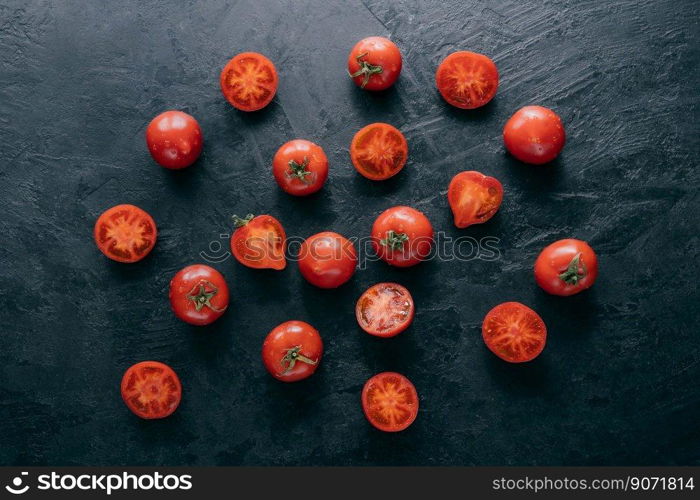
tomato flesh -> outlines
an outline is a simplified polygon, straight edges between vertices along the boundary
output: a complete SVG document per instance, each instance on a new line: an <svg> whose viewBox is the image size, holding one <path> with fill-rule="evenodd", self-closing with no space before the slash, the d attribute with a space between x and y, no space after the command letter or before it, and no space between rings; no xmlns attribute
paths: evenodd
<svg viewBox="0 0 700 500"><path fill-rule="evenodd" d="M533 310L519 302L507 302L497 306L487 313L482 325L482 336L488 348L501 359L513 363L527 362L535 358L541 353L545 346L547 333L545 324L539 315Z"/></svg>
<svg viewBox="0 0 700 500"><path fill-rule="evenodd" d="M393 372L385 372L376 375L369 379L364 386L361 399L364 413L368 421L377 429L387 432L396 432L404 430L414 422L417 416L419 405L418 394L413 384L403 375Z"/></svg>
<svg viewBox="0 0 700 500"><path fill-rule="evenodd" d="M482 54L466 51L459 51L448 55L439 66L436 72L436 83L439 91L444 99L453 106L464 109L473 109L483 106L492 100L496 93L499 81L499 75L495 63L488 57Z"/></svg>
<svg viewBox="0 0 700 500"><path fill-rule="evenodd" d="M356 305L356 318L361 328L369 334L381 337L392 337L404 331L412 322L415 312L414 302L408 290L399 284L391 283L380 283L371 287L363 293Z"/></svg>
<svg viewBox="0 0 700 500"><path fill-rule="evenodd" d="M470 225L486 222L499 210L503 197L503 188L500 182L495 178L486 176L476 171L466 171L458 174L452 179L448 189L448 200L454 216L454 223L459 228L464 228Z"/></svg>
<svg viewBox="0 0 700 500"><path fill-rule="evenodd" d="M356 133L352 141L350 151L353 164L358 172L365 177L374 180L384 180L392 177L399 173L406 164L408 152L407 141L401 132L393 126L383 123L375 123L366 126Z"/></svg>
<svg viewBox="0 0 700 500"><path fill-rule="evenodd" d="M144 361L131 366L124 374L121 384L121 395L128 408L139 417L146 419L157 419L166 417L173 413L180 403L182 390L179 379L173 370L166 364L154 361Z"/></svg>
<svg viewBox="0 0 700 500"><path fill-rule="evenodd" d="M142 260L153 248L157 238L157 230L155 222L150 215L141 209L132 205L124 204L110 208L99 216L94 228L94 239L100 251L109 258L116 261L126 263L132 263Z"/></svg>
<svg viewBox="0 0 700 500"><path fill-rule="evenodd" d="M231 238L231 249L234 256L240 263L248 267L259 269L268 268L282 271L286 266L286 235L283 227L279 221L268 214L255 217L250 216L246 219L237 219L242 225L233 234Z"/></svg>
<svg viewBox="0 0 700 500"><path fill-rule="evenodd" d="M274 64L266 57L261 54L252 52L245 52L237 55L230 60L221 72L220 81L222 92L230 104L241 111L255 111L263 108L271 102L276 92L278 84L278 76Z"/></svg>

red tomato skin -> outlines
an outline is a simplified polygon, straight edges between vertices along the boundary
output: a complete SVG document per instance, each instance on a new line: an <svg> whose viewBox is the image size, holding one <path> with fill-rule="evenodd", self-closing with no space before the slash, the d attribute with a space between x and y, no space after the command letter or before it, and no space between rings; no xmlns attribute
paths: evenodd
<svg viewBox="0 0 700 500"><path fill-rule="evenodd" d="M280 221L269 215L259 215L251 220L245 225L236 229L231 236L230 245L232 254L236 259L241 264L254 269L264 269L283 270L286 266L286 233ZM263 237L268 226L274 228L274 232L281 242L279 250L279 255L272 255L262 258L257 261L252 261L246 258L240 248L247 248L246 240L252 237ZM266 251L270 251L269 247Z"/></svg>
<svg viewBox="0 0 700 500"><path fill-rule="evenodd" d="M227 62L220 75L220 85L222 93L226 99L232 106L241 111L250 112L257 111L266 107L273 99L277 91L279 80L275 65L272 61L262 54L254 52L244 52L236 55ZM264 79L265 76L264 72L269 72L269 81L257 80L258 90L263 89L267 93L264 97L248 104L237 100L232 94L233 91L229 89L229 85L227 82L227 76L229 72L234 70L241 61L246 59L257 60L258 67L262 68L263 72L258 74L259 77Z"/></svg>
<svg viewBox="0 0 700 500"><path fill-rule="evenodd" d="M123 401L132 413L143 419L150 420L166 418L175 411L181 402L182 388L179 378L173 369L166 364L155 361L143 361L133 365L127 369L123 376L120 386L120 390ZM128 397L128 389L129 375L133 372L147 367L154 367L162 369L167 375L172 376L174 385L176 390L176 401L164 412L156 415L150 414L146 414L142 412L132 404Z"/></svg>
<svg viewBox="0 0 700 500"><path fill-rule="evenodd" d="M414 422L417 417L420 404L419 397L414 385L407 377L395 372L382 372L372 377L364 384L361 396L361 401L363 412L366 418L371 425L380 431L393 433L402 431L408 428ZM412 412L411 416L408 420L398 427L393 427L379 423L372 417L370 405L368 401L368 394L374 382L379 381L386 377L397 377L411 390L414 401L412 404Z"/></svg>
<svg viewBox="0 0 700 500"><path fill-rule="evenodd" d="M408 328L411 324L415 316L415 305L412 297L408 289L397 283L385 283L375 284L366 290L357 301L355 311L356 317L358 324L362 330L371 335L382 338L389 338L397 336ZM410 304L409 312L404 322L387 332L381 332L369 325L364 325L362 318L362 302L364 297L381 287L393 287L405 293L406 299Z"/></svg>
<svg viewBox="0 0 700 500"><path fill-rule="evenodd" d="M435 78L437 88L444 100L451 105L461 109L476 109L489 103L496 95L499 82L499 74L496 66L492 59L483 54L467 51L458 51L450 54L441 62L436 71ZM462 60L468 60L468 75L460 75L464 78L468 78L473 84L475 79L486 87L479 89L479 95L470 94L469 98L454 95L453 88L449 83L454 83L451 77L455 65L459 65Z"/></svg>
<svg viewBox="0 0 700 500"><path fill-rule="evenodd" d="M399 76L402 68L402 57L399 48L391 41L385 37L372 36L359 41L352 49L348 57L348 73L351 75L357 72L361 66L357 59L358 56L365 53L368 55L360 60L365 61L372 65L382 67L382 72L371 75L367 83L363 88L364 75L354 77L353 80L357 86L370 91L375 91L384 90L390 87L395 83Z"/></svg>
<svg viewBox="0 0 700 500"><path fill-rule="evenodd" d="M549 163L559 155L566 142L566 135L561 119L553 110L540 106L525 106L516 112L507 122L503 131L503 138L506 149L517 159L526 163L539 165Z"/></svg>
<svg viewBox="0 0 700 500"><path fill-rule="evenodd" d="M278 149L273 159L273 175L280 188L289 194L296 196L307 196L320 190L324 185L328 177L328 160L322 148L310 141L301 139L296 139L286 143ZM298 177L290 174L289 162L294 161L301 166L306 158L309 162L305 170L311 173L305 177L305 182Z"/></svg>
<svg viewBox="0 0 700 500"><path fill-rule="evenodd" d="M107 257L112 260L123 263L134 263L139 261L146 257L153 249L157 240L157 227L152 217L145 211L133 205L127 204L122 204L113 207L102 213L96 222L93 232L93 236L98 249ZM109 221L111 215L121 211L130 212L132 217L140 218L145 224L148 229L148 236L150 240L150 246L145 249L144 253L127 258L111 252L110 253L109 240L103 241L102 232L102 226Z"/></svg>
<svg viewBox="0 0 700 500"><path fill-rule="evenodd" d="M404 206L398 206L388 209L378 216L373 225L371 233L373 247L378 256L388 264L398 267L408 267L416 265L424 260L429 256L434 240L434 233L431 223L423 213L410 207ZM396 233L405 233L408 237L408 242L404 244L402 249L391 250L386 246L381 244L381 240L386 239L390 230Z"/></svg>
<svg viewBox="0 0 700 500"><path fill-rule="evenodd" d="M597 257L593 249L584 241L573 239L564 239L553 243L543 249L537 258L534 267L536 284L549 294L561 296L570 296L581 292L593 286L598 276L598 264ZM576 284L570 284L560 278L560 274L564 273L571 262L580 253L580 259L585 267L585 275L579 279ZM584 272L583 266L579 266L580 272Z"/></svg>
<svg viewBox="0 0 700 500"><path fill-rule="evenodd" d="M216 270L206 265L200 264L194 264L186 267L179 271L171 280L169 290L169 298L172 310L179 319L187 323L198 326L202 326L210 324L222 316L228 306L229 300L229 291L224 277ZM198 312L196 302L187 297L197 295L200 285L205 287L205 293L215 293L204 306L202 306Z"/></svg>
<svg viewBox="0 0 700 500"><path fill-rule="evenodd" d="M279 325L270 332L263 343L262 352L262 358L266 369L276 379L285 382L294 382L310 377L317 369L323 353L323 343L318 331L308 323L302 321L292 320ZM298 360L288 373L282 360L287 350L301 345L300 354L317 363L309 364Z"/></svg>
<svg viewBox="0 0 700 500"><path fill-rule="evenodd" d="M322 232L311 236L301 244L299 256L299 268L302 275L308 282L318 287L327 289L336 288L350 280L354 273L357 265L357 258L356 251L352 243L340 234L332 232Z"/></svg>
<svg viewBox="0 0 700 500"><path fill-rule="evenodd" d="M448 201L454 216L454 223L457 228L464 228L474 224L484 223L493 217L500 207L503 197L503 188L501 183L496 179L475 171L463 171L453 177L448 188ZM465 196L466 200L461 199Z"/></svg>
<svg viewBox="0 0 700 500"><path fill-rule="evenodd" d="M201 129L195 118L188 114L180 111L172 110L160 114L151 121L146 130L146 140L149 151L154 160L163 167L176 170L185 168L191 165L197 160L201 153L203 145L203 139Z"/></svg>
<svg viewBox="0 0 700 500"><path fill-rule="evenodd" d="M484 318L482 325L482 339L489 350L498 357L503 360L510 363L523 363L531 361L540 355L546 345L547 333L546 325L538 313L527 306L518 302L506 302L498 305L491 309ZM542 329L542 335L537 349L525 357L516 358L507 356L496 347L492 343L488 330L489 319L494 316L498 317L502 311L510 308L516 308L520 312L533 318Z"/></svg>

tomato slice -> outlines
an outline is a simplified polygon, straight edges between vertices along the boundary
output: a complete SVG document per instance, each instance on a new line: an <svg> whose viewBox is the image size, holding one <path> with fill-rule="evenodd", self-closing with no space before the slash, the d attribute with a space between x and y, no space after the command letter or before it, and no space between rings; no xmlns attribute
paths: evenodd
<svg viewBox="0 0 700 500"><path fill-rule="evenodd" d="M383 372L372 377L364 385L361 398L364 413L369 422L378 429L387 432L396 432L404 430L412 424L416 419L419 406L418 394L413 384L403 375L393 372Z"/></svg>
<svg viewBox="0 0 700 500"><path fill-rule="evenodd" d="M352 141L350 151L352 163L361 175L372 180L384 180L394 176L406 165L408 151L408 147L406 139L398 129L386 123L375 123L366 126L356 133Z"/></svg>
<svg viewBox="0 0 700 500"><path fill-rule="evenodd" d="M220 77L221 90L228 102L236 108L243 111L255 111L263 108L271 102L276 92L278 84L278 76L274 65L268 58L261 54L252 52L246 52L234 56L226 65L222 71Z"/></svg>
<svg viewBox="0 0 700 500"><path fill-rule="evenodd" d="M180 381L174 371L166 364L155 361L144 361L131 366L124 374L121 384L121 395L128 408L139 417L146 419L157 419L167 417L175 411L181 400L182 391Z"/></svg>
<svg viewBox="0 0 700 500"><path fill-rule="evenodd" d="M513 363L527 362L535 358L541 353L545 346L547 333L545 324L539 315L533 310L519 302L506 302L495 307L487 313L482 325L482 336L488 348L501 359Z"/></svg>
<svg viewBox="0 0 700 500"><path fill-rule="evenodd" d="M123 204L110 208L99 216L94 228L94 239L100 251L109 258L116 261L126 263L132 263L142 260L153 248L157 238L157 229L153 218L143 210L133 205Z"/></svg>
<svg viewBox="0 0 700 500"><path fill-rule="evenodd" d="M254 216L250 214L243 219L234 215L234 222L238 228L233 234L231 240L231 249L234 256L240 263L248 267L259 269L268 268L282 271L286 266L285 250L286 246L286 235L283 227L279 221L273 217L268 215Z"/></svg>
<svg viewBox="0 0 700 500"><path fill-rule="evenodd" d="M451 181L448 190L448 201L453 212L455 225L459 228L464 228L470 225L486 222L499 210L503 197L503 188L500 182L495 178L486 176L477 171L466 171L458 174Z"/></svg>
<svg viewBox="0 0 700 500"><path fill-rule="evenodd" d="M447 56L439 66L436 73L436 82L439 92L448 103L456 107L464 109L473 109L483 106L493 99L496 93L499 81L499 75L495 63L488 57L482 54L466 51L458 51Z"/></svg>
<svg viewBox="0 0 700 500"><path fill-rule="evenodd" d="M414 302L408 290L404 287L395 283L379 283L366 290L358 300L355 311L358 323L365 332L380 337L392 337L404 331L412 322L415 312Z"/></svg>

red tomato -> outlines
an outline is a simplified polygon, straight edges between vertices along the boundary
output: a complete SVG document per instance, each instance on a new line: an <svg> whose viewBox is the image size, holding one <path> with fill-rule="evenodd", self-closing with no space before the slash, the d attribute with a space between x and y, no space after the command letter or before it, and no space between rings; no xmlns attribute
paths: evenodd
<svg viewBox="0 0 700 500"><path fill-rule="evenodd" d="M527 306L517 302L506 302L495 307L489 311L483 321L482 328L483 339L489 349L496 355L506 361L513 363L527 362L537 357L542 351L545 345L547 332L545 324L539 315Z"/></svg>
<svg viewBox="0 0 700 500"><path fill-rule="evenodd" d="M162 166L171 169L181 169L189 166L197 160L201 153L203 142L202 133L198 122L190 115L180 111L167 111L157 116L151 121L146 130L146 142L151 155L156 162Z"/></svg>
<svg viewBox="0 0 700 500"><path fill-rule="evenodd" d="M402 56L397 46L387 38L372 36L359 41L352 49L348 58L348 73L355 83L363 89L374 91L387 89L395 83L399 76L402 66Z"/></svg>
<svg viewBox="0 0 700 500"><path fill-rule="evenodd" d="M499 210L503 197L503 188L500 182L496 179L475 171L463 171L454 176L448 188L448 201L454 216L454 224L459 228L463 228L488 221Z"/></svg>
<svg viewBox="0 0 700 500"><path fill-rule="evenodd" d="M169 296L171 307L178 318L188 323L200 326L212 323L224 313L229 304L229 291L224 278L218 271L206 265L196 264L185 267L174 276L170 283Z"/></svg>
<svg viewBox="0 0 700 500"><path fill-rule="evenodd" d="M274 328L265 339L262 349L262 356L265 367L274 378L286 382L292 382L308 378L316 371L323 352L323 343L317 330L309 324L302 321L287 321Z"/></svg>
<svg viewBox="0 0 700 500"><path fill-rule="evenodd" d="M412 297L406 288L396 283L379 283L366 290L359 299L355 307L356 318L361 328L367 333L380 337L393 337L405 330L413 321L415 309Z"/></svg>
<svg viewBox="0 0 700 500"><path fill-rule="evenodd" d="M358 172L365 177L372 180L384 180L394 176L403 169L407 160L408 148L406 139L398 129L386 123L374 123L366 126L356 133L352 140L350 149L351 161Z"/></svg>
<svg viewBox="0 0 700 500"><path fill-rule="evenodd" d="M153 248L157 238L157 230L155 222L149 214L134 205L123 204L110 208L99 216L94 228L94 239L100 251L109 258L116 261L126 263L133 263L139 261L148 255Z"/></svg>
<svg viewBox="0 0 700 500"><path fill-rule="evenodd" d="M561 296L569 296L590 288L596 281L598 273L597 257L594 251L586 242L574 239L563 239L551 244L542 250L535 263L535 278L538 285L548 293Z"/></svg>
<svg viewBox="0 0 700 500"><path fill-rule="evenodd" d="M268 58L261 54L253 52L245 52L234 56L223 69L220 76L220 85L223 94L230 104L241 111L255 111L263 108L271 102L276 92L278 85L278 77L275 66Z"/></svg>
<svg viewBox="0 0 700 500"><path fill-rule="evenodd" d="M287 193L298 196L305 196L316 192L322 188L328 177L328 160L322 148L307 140L296 139L288 142L279 148L273 159L273 174L278 185Z"/></svg>
<svg viewBox="0 0 700 500"><path fill-rule="evenodd" d="M175 411L181 400L182 389L179 379L174 371L166 364L155 361L145 361L134 364L126 371L121 382L121 396L128 408L135 414L144 419L158 419L167 417Z"/></svg>
<svg viewBox="0 0 700 500"><path fill-rule="evenodd" d="M416 419L419 407L419 400L417 392L413 384L403 375L393 372L383 372L372 377L365 383L362 393L361 400L364 413L368 421L379 430L387 432L397 432L408 428Z"/></svg>
<svg viewBox="0 0 700 500"><path fill-rule="evenodd" d="M299 257L299 268L302 275L309 283L321 288L335 288L345 283L353 276L357 263L357 257L355 249L352 243L340 234L332 232L322 232L311 236L304 241L300 248Z"/></svg>
<svg viewBox="0 0 700 500"><path fill-rule="evenodd" d="M415 209L405 206L397 206L389 209L380 214L374 223L371 234L373 247L378 256L389 264L399 267L409 267L417 264L429 256L433 242L433 227L425 215Z"/></svg>
<svg viewBox="0 0 700 500"><path fill-rule="evenodd" d="M499 81L499 75L495 63L488 57L482 54L466 51L458 51L447 56L440 64L435 75L437 87L442 96L449 104L462 109L474 109L485 105L492 100L496 93Z"/></svg>
<svg viewBox="0 0 700 500"><path fill-rule="evenodd" d="M507 149L515 158L526 163L535 164L545 164L555 159L565 145L566 136L561 119L555 112L547 108L539 106L525 106L516 112L507 122L503 131L504 142Z"/></svg>
<svg viewBox="0 0 700 500"><path fill-rule="evenodd" d="M230 243L232 254L242 264L248 267L259 269L266 268L280 270L286 268L286 235L283 227L277 219L269 215L254 216L250 214L243 219L233 215L233 221L237 228L232 235Z"/></svg>

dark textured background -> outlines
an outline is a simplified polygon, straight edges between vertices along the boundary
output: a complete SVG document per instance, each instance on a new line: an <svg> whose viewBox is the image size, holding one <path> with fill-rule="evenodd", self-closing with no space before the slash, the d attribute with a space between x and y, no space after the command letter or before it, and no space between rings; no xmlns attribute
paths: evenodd
<svg viewBox="0 0 700 500"><path fill-rule="evenodd" d="M700 342L698 324L698 5L692 1L535 2L511 1L243 1L235 2L2 2L0 49L0 283L0 463L5 464L520 464L700 464ZM229 312L213 326L199 330L179 322L170 311L166 293L170 278L228 232L231 213L269 213L281 218L289 235L307 236L324 229L364 237L377 213L398 203L424 210L437 229L452 236L499 237L499 261L430 262L402 271L374 261L338 291L323 291L306 284L293 264L281 273L252 271L229 259L217 264L232 288ZM484 348L480 335L481 318L493 305L506 300L520 300L540 312L551 331L546 349L536 361L520 366L503 363ZM327 349L318 373L306 382L286 386L270 378L259 359L262 339L273 326L288 319L304 319L319 328ZM601 274L594 289L569 299L545 295L534 283L531 268L541 247L564 236L588 240L599 255ZM509 115L527 103L555 108L565 123L568 140L562 156L550 167L524 166L505 154L500 132ZM502 77L496 100L479 111L461 111L444 104L434 86L434 68L448 53L463 49L486 53L496 61ZM94 246L91 229L99 213L117 203L133 203L153 214L160 231L157 247L147 259L133 266L108 262ZM180 374L185 394L178 412L165 421L140 421L124 407L117 388L125 368L146 358L167 362ZM396 370L410 376L422 397L419 417L408 432L383 435L366 424L358 398L367 377L384 370ZM230 57L243 50L261 51L274 60L280 75L279 91L270 107L254 115L237 112L220 96L218 72ZM160 168L151 160L144 143L144 128L155 114L174 107L195 115L204 130L205 148L198 165L179 173ZM387 342L360 332L353 315L354 301L367 286L381 280L397 280L414 292L418 314L410 330ZM361 125L382 120L401 128L409 141L410 161L399 177L379 184L358 176L349 162L348 143ZM280 192L271 175L271 157L282 143L298 136L322 144L331 162L330 181L316 197L298 200ZM468 168L499 177L507 191L500 213L484 226L459 231L452 225L445 194L450 177ZM391 36L404 54L404 70L397 85L382 95L359 91L345 74L347 52L358 39L371 35Z"/></svg>

